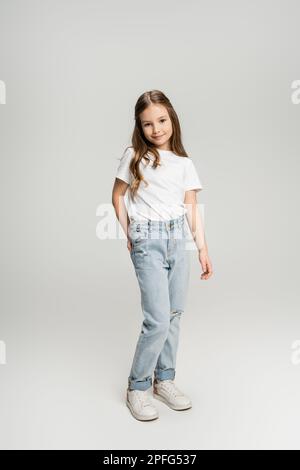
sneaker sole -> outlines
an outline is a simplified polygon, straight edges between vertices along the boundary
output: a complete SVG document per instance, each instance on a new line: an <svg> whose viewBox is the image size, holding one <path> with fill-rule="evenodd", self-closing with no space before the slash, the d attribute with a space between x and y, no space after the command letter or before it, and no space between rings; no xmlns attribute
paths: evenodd
<svg viewBox="0 0 300 470"><path fill-rule="evenodd" d="M156 416L150 417L146 417L139 415L134 412L132 407L131 406L130 402L127 400L126 399L126 404L134 418L141 421L152 421L159 418L159 417L158 413Z"/></svg>
<svg viewBox="0 0 300 470"><path fill-rule="evenodd" d="M164 403L172 409L177 411L181 411L186 410L192 408L192 404L190 404L184 407L177 407L173 405L169 402L163 397L160 395L156 393L153 393L153 397L159 400Z"/></svg>

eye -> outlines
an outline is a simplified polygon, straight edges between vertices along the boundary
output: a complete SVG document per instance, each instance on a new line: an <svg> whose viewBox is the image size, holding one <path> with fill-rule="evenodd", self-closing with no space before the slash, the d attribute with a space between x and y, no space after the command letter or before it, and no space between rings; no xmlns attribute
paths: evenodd
<svg viewBox="0 0 300 470"><path fill-rule="evenodd" d="M144 123L144 127L146 127L150 125L150 123L146 123L145 125ZM164 122L168 119L161 119L160 122Z"/></svg>

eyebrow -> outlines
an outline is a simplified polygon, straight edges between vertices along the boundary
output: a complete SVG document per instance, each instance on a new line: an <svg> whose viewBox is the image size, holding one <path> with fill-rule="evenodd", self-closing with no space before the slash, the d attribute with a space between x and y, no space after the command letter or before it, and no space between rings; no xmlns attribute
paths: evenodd
<svg viewBox="0 0 300 470"><path fill-rule="evenodd" d="M160 119L168 116L164 115L162 116L161 116L157 119ZM142 123L150 122L152 121L142 121Z"/></svg>

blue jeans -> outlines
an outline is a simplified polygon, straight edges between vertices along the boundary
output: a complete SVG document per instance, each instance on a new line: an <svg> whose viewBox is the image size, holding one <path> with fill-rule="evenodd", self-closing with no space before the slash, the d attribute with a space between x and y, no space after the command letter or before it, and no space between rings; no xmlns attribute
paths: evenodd
<svg viewBox="0 0 300 470"><path fill-rule="evenodd" d="M152 373L159 380L174 379L176 363L181 315L184 311L188 287L190 268L190 259L189 252L186 248L187 232L184 224L185 214L180 217L166 221L131 222L128 233L132 246L130 253L141 292L141 305L144 318L138 340L128 381L128 389L146 390L152 386Z"/></svg>

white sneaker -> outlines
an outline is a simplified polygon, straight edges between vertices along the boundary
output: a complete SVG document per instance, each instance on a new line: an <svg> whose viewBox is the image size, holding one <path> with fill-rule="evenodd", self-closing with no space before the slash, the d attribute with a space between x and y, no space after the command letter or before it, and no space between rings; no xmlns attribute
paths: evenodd
<svg viewBox="0 0 300 470"><path fill-rule="evenodd" d="M127 405L131 412L134 417L139 420L146 421L155 419L159 417L158 412L154 405L153 401L149 394L149 389L144 391L140 390L131 390L127 389L126 405Z"/></svg>
<svg viewBox="0 0 300 470"><path fill-rule="evenodd" d="M158 381L156 378L153 383L153 397L167 404L171 408L175 410L185 410L191 408L192 404L189 398L175 386L174 381L169 379L167 380Z"/></svg>

